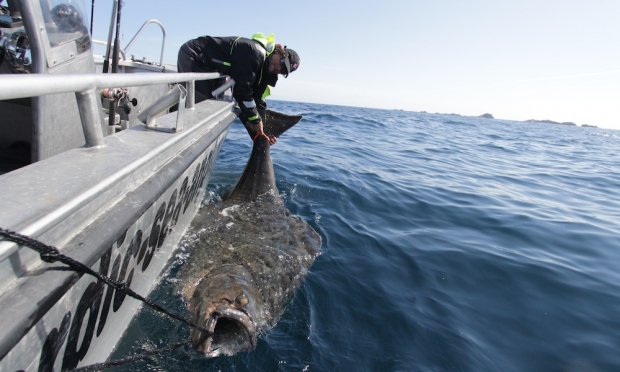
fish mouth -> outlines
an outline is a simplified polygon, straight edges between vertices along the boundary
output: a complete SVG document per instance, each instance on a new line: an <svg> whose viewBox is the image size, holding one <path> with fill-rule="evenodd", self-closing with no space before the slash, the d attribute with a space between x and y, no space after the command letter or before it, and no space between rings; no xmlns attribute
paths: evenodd
<svg viewBox="0 0 620 372"><path fill-rule="evenodd" d="M256 333L255 328L249 316L244 312L227 305L221 305L211 312L206 320L206 327L212 334L211 336L197 330L192 330L192 341L196 350L203 353L208 357L216 357L220 355L233 355L239 352L252 350L255 346L256 342Z"/></svg>

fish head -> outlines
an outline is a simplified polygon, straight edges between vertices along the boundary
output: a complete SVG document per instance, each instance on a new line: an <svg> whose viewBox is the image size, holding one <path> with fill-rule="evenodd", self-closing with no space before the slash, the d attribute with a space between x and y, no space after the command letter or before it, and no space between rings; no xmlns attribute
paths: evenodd
<svg viewBox="0 0 620 372"><path fill-rule="evenodd" d="M209 357L215 357L221 355L233 355L239 352L253 350L257 344L258 330L264 311L264 305L260 293L247 269L240 265L223 265L203 278L195 289L191 299L190 308L194 313L196 323L210 331L210 335L197 329L191 329L191 340L194 348Z"/></svg>

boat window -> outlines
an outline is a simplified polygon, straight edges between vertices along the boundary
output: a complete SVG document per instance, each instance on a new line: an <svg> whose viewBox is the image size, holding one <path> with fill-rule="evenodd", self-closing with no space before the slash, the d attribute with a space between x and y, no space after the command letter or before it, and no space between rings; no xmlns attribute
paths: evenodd
<svg viewBox="0 0 620 372"><path fill-rule="evenodd" d="M71 42L75 42L78 54L90 50L91 44L88 29L86 25L87 19L85 15L83 0L39 0L42 8L45 21L45 25L50 44L52 48Z"/></svg>

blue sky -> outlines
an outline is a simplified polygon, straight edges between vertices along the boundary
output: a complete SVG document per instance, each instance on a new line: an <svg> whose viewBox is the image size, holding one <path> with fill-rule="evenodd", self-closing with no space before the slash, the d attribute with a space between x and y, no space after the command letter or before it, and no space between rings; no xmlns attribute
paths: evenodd
<svg viewBox="0 0 620 372"><path fill-rule="evenodd" d="M277 88L272 90L272 99L353 106L447 113L476 116L489 112L497 118L514 120L545 119L620 129L620 0L560 1L445 0L429 1L407 0L368 1L358 0L292 2L275 0L262 3L242 0L228 2L194 1L125 0L121 44L124 48L146 20L155 18L164 24L167 34L164 62L175 64L179 47L187 40L203 35L224 36L251 36L254 32L275 33L277 41L297 50L302 60L299 70L278 82ZM151 24L128 53L159 61L161 30ZM106 40L112 0L96 0L94 38Z"/></svg>

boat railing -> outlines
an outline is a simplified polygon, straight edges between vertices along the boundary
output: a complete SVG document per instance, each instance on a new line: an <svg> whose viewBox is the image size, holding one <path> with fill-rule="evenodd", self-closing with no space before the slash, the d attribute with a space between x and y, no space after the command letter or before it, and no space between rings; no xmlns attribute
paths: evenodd
<svg viewBox="0 0 620 372"><path fill-rule="evenodd" d="M169 84L183 82L187 83L187 95L184 108L191 109L195 108L195 81L215 79L225 77L218 73L172 73L168 74L154 73L142 73L140 74L68 74L46 75L40 74L22 75L8 75L0 76L0 100L15 99L62 93L75 93L87 147L97 147L103 145L103 133L98 102L101 89L134 86L145 86L157 84Z"/></svg>
<svg viewBox="0 0 620 372"><path fill-rule="evenodd" d="M100 110L96 100L100 99L100 89L139 86L146 86L156 84L169 84L183 82L187 83L187 92L185 110L195 108L194 96L195 81L221 78L226 76L218 73L172 73L168 74L154 73L141 73L139 74L69 74L47 75L38 74L26 75L8 75L0 76L0 100L15 99L62 93L75 93L77 100L85 136L88 146L96 146L103 145L103 133L100 117ZM40 219L34 224L19 230L19 232L33 237L52 226L61 218L81 205L92 196L90 192L80 196L76 200ZM14 253L19 247L14 243L0 240L0 261ZM230 79L224 86L230 87L234 81ZM127 175L124 173L113 179Z"/></svg>
<svg viewBox="0 0 620 372"><path fill-rule="evenodd" d="M156 24L161 28L162 32L162 41L161 46L159 66L163 66L164 51L165 49L166 33L165 29L162 23L154 19L152 19L145 22L126 46L125 48L119 48L119 51L123 58L123 60L127 60L127 54L128 50L132 47L135 42L141 35L146 27L150 24ZM93 43L107 47L108 43L104 41L98 40L93 39Z"/></svg>
<svg viewBox="0 0 620 372"><path fill-rule="evenodd" d="M131 47L138 38L149 24L156 24L161 28L162 32L162 40L160 56L160 61L159 66L163 65L164 52L166 37L166 32L164 27L162 23L154 19L152 19L145 22L135 35L130 41L124 49L123 57L125 58L125 54Z"/></svg>

